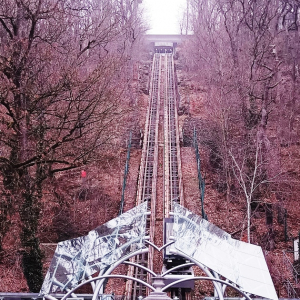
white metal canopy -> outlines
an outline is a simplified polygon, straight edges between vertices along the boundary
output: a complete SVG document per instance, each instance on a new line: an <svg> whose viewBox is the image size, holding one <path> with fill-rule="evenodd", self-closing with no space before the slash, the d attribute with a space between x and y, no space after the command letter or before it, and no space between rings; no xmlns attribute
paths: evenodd
<svg viewBox="0 0 300 300"><path fill-rule="evenodd" d="M268 269L261 247L247 243L232 239L230 235L211 223L192 213L178 204L174 204L174 220L173 233L175 242L172 247L191 257L232 282L238 285L240 289L251 294L271 299L277 300L278 298Z"/></svg>
<svg viewBox="0 0 300 300"><path fill-rule="evenodd" d="M276 293L261 247L232 239L230 235L216 226L189 211L178 204L174 203L174 224L171 235L173 239L173 245L166 243L163 247L159 248L146 240L146 218L149 213L146 202L89 232L87 236L59 243L42 287L40 294L49 299L56 299L49 294L67 290L69 294L81 285L89 282L95 286L94 281L101 279L94 290L94 297L97 297L104 278L109 278L112 271L131 256L140 254L142 252L148 252L148 245L160 251L168 247L170 253L176 253L196 264L207 274L208 278L194 277L180 280L212 280L220 299L223 299L224 290L227 285L236 288L248 299L250 294L264 297L269 299L278 300ZM99 277L92 279L91 275L100 271ZM149 271L155 278L161 276ZM220 275L225 277L227 281L220 279ZM160 275L163 277L168 273Z"/></svg>

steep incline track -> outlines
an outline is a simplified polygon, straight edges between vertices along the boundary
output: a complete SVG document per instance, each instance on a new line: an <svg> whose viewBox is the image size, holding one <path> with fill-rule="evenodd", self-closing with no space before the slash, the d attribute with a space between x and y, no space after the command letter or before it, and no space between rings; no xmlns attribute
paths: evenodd
<svg viewBox="0 0 300 300"><path fill-rule="evenodd" d="M158 201L163 202L164 211L162 215L166 218L169 217L169 213L172 209L172 205L173 201L183 204L183 196L180 155L178 127L175 86L174 63L172 54L162 54L156 53L153 58L150 88L149 102L145 126L141 164L139 178L137 198L137 205L148 200L148 208L151 213L147 223L147 230L150 237L150 241L163 241L163 222L158 221L156 217L156 208ZM137 283L128 282L126 286L127 294L135 299L139 296L146 296L146 292L145 288ZM145 254L135 258L135 262L148 267L153 270L153 252L150 250L149 254ZM134 267L129 267L128 275L144 280L150 280L145 271ZM158 163L163 164L163 194L158 196L157 192L158 174ZM163 141L159 141L159 127L163 127ZM161 104L163 109L163 124L160 124L160 118ZM161 157L159 157L159 146L164 146ZM162 228L155 228L157 226Z"/></svg>
<svg viewBox="0 0 300 300"><path fill-rule="evenodd" d="M182 182L181 163L180 154L179 135L177 115L177 110L175 86L176 84L175 80L173 54L166 54L166 86L165 84L166 93L164 114L165 142L164 140L165 148L165 186L165 195L164 199L165 209L165 217L169 217L169 211L172 210L172 205L174 201L180 204L183 204L183 193Z"/></svg>

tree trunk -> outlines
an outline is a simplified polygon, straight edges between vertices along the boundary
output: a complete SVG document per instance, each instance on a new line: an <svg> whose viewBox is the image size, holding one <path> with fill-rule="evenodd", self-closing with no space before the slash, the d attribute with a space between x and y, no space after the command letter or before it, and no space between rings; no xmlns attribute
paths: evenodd
<svg viewBox="0 0 300 300"><path fill-rule="evenodd" d="M43 282L42 263L42 255L41 251L39 247L39 241L37 237L37 233L39 220L40 207L39 206L40 199L34 195L32 193L30 186L28 186L28 181L25 179L24 185L26 190L22 193L23 203L20 209L20 216L22 223L21 239L22 253L22 266L25 278L26 278L28 286L31 292L39 292L40 289Z"/></svg>
<svg viewBox="0 0 300 300"><path fill-rule="evenodd" d="M249 244L251 241L250 235L251 219L251 199L249 198L247 198L247 240Z"/></svg>

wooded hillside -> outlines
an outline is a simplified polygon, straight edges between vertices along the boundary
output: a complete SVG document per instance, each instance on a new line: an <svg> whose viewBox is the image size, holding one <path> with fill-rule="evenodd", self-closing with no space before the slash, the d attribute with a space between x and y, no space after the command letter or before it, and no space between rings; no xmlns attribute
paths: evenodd
<svg viewBox="0 0 300 300"><path fill-rule="evenodd" d="M184 31L193 33L180 50L178 68L182 69L179 76L182 94L181 101L181 112L187 116L182 118L183 144L188 146L192 142L193 128L196 128L199 142L203 152L203 167L208 184L205 205L212 222L217 222L236 238L261 245L265 252L278 291L282 291L288 280L294 281L291 269L285 273L286 268L291 268L282 251L293 251L293 238L297 238L300 227L299 216L299 136L300 132L299 71L300 54L299 49L299 22L300 2L295 0L273 1L269 0L255 1L233 0L191 0L183 22ZM292 264L294 255L288 255Z"/></svg>
<svg viewBox="0 0 300 300"><path fill-rule="evenodd" d="M141 155L141 135L146 117L151 56L141 41L144 30L141 13L136 2L127 0L63 0L0 0L0 271L0 291L7 292L33 291L38 292L57 242L79 236L117 216L119 211L129 132L133 133L124 210L134 208ZM193 33L176 50L176 67L178 83L178 100L184 197L185 206L198 215L202 215L197 167L194 145L196 132L201 161L201 171L205 182L204 209L209 221L231 234L235 238L262 246L279 297L297 297L287 293L287 287L299 292L295 280L300 274L299 261L293 261L293 239L298 236L300 228L299 215L300 133L299 69L300 57L299 22L300 4L299 0L190 0L188 10L182 23L182 31ZM200 284L193 293L201 298L212 292ZM108 283L107 292L114 292L115 286Z"/></svg>

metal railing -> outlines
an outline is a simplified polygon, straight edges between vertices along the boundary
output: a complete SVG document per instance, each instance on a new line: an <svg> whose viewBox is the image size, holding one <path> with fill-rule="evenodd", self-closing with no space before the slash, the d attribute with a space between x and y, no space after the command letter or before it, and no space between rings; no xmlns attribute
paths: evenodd
<svg viewBox="0 0 300 300"><path fill-rule="evenodd" d="M294 266L292 262L290 260L288 256L284 250L282 251L283 255L282 257L283 263L283 265L293 280L294 281L292 281L287 278L285 278L284 282L284 286L287 292L289 298L299 298L297 291L294 289L298 286L299 282L298 277L299 279L300 274Z"/></svg>
<svg viewBox="0 0 300 300"><path fill-rule="evenodd" d="M299 297L292 283L287 279L288 280L285 280L284 284L283 284L286 289L288 297L289 298L299 298Z"/></svg>
<svg viewBox="0 0 300 300"><path fill-rule="evenodd" d="M16 299L14 300L25 299L33 299L31 300L43 299L43 296L39 295L39 293L1 293L0 291L0 300L9 300ZM113 294L100 294L98 299L101 300L118 300L125 299L125 297L121 296L116 296ZM89 300L93 298L93 294L76 294L76 298L71 298L74 299L80 299ZM58 299L64 298L65 294L50 294L50 296L52 296Z"/></svg>
<svg viewBox="0 0 300 300"><path fill-rule="evenodd" d="M122 191L120 206L119 213L118 215L120 215L123 213L124 205L125 192L127 180L127 178L129 170L129 165L130 155L131 147L132 137L132 133L130 130L130 134L128 143L128 147L126 159L124 174L123 180Z"/></svg>
<svg viewBox="0 0 300 300"><path fill-rule="evenodd" d="M169 217L168 214L172 209L172 205L174 201L180 204L183 204L183 199L181 167L179 137L179 133L177 117L176 85L176 81L174 71L174 63L172 54L166 54L165 58L166 60L166 68L165 91L164 112L165 152L166 152L164 164L165 164L165 173L166 177L165 184L165 217Z"/></svg>
<svg viewBox="0 0 300 300"><path fill-rule="evenodd" d="M283 263L293 277L295 284L298 285L298 279L300 276L300 274L296 269L292 263L284 250L283 251Z"/></svg>
<svg viewBox="0 0 300 300"><path fill-rule="evenodd" d="M156 184L158 151L158 130L159 116L160 94L161 68L161 54L155 54L153 60L151 77L149 102L145 126L143 146L138 188L137 204L147 201L148 203L148 210L151 211L151 215L147 220L146 229L150 236L150 240L153 240L154 232L154 227L152 224L155 219ZM134 299L146 295L146 287L136 282L128 282L127 288L127 295ZM153 251L151 252L142 254L135 258L134 257L134 262L147 267L151 269ZM147 277L148 275L146 271L140 268L134 267L129 267L128 274L142 280L147 281Z"/></svg>

